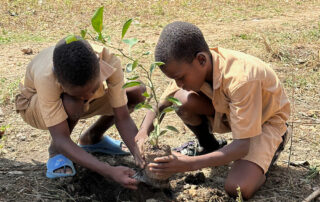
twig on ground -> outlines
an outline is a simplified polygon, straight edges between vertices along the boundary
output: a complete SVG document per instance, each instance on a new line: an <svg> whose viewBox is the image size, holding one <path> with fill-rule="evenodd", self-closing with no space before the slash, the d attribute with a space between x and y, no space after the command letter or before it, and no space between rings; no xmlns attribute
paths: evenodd
<svg viewBox="0 0 320 202"><path fill-rule="evenodd" d="M320 188L319 188L312 193L306 198L302 201L304 202L310 202L311 201L320 195Z"/></svg>
<svg viewBox="0 0 320 202"><path fill-rule="evenodd" d="M292 121L291 124L291 129L292 131L290 139L290 145L289 152L288 163L287 168L289 169L290 164L291 160L292 150L293 144L294 128L294 122ZM291 120L294 120L295 120L295 96L294 98L295 94L295 89L293 84L291 87L292 104L291 111ZM294 66L291 66L291 75L293 83L295 84L296 80L295 75L293 71Z"/></svg>

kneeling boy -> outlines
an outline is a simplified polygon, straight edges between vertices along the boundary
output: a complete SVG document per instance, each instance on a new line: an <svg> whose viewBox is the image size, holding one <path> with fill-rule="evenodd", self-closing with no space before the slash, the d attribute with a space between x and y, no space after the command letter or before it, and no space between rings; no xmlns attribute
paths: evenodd
<svg viewBox="0 0 320 202"><path fill-rule="evenodd" d="M182 121L194 132L204 150L204 155L196 156L187 156L177 153L170 156L157 158L155 163L148 165L150 169L159 175L196 170L206 167L225 165L233 161L233 165L225 182L225 191L232 196L237 196L236 188L240 186L243 196L248 199L262 186L266 179L266 174L270 166L274 163L286 140L287 121L290 113L290 105L281 83L272 68L258 58L240 52L219 48L209 49L202 33L197 26L184 22L175 22L166 26L162 32L155 50L155 60L166 63L161 68L162 72L168 77L175 80L176 86L174 82L166 91L165 96L171 95L179 99L183 104L177 112ZM145 138L152 128L153 113L149 111L136 138L138 143ZM232 132L233 142L219 149L219 143L210 132L224 133ZM160 106L160 110L164 109L170 103L165 101Z"/></svg>

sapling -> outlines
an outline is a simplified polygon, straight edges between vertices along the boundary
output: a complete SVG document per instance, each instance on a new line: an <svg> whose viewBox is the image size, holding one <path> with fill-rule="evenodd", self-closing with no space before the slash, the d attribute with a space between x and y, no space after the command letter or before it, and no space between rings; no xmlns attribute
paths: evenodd
<svg viewBox="0 0 320 202"><path fill-rule="evenodd" d="M155 119L153 123L154 129L150 134L148 140L153 150L166 150L166 153L161 153L158 155L167 155L171 154L170 146L159 146L159 137L170 131L178 133L179 131L173 126L168 125L163 128L161 126L161 118L167 113L177 110L178 107L181 106L181 102L177 98L171 97L166 99L173 104L173 105L166 108L160 112L159 110L159 97L157 96L155 83L153 79L153 73L157 67L164 65L164 63L160 61L152 62L149 68L147 68L139 62L139 59L150 54L150 51L144 52L136 58L132 56L131 52L133 46L138 43L138 39L134 38L124 38L127 32L133 21L133 19L130 19L125 22L122 28L121 37L121 41L117 47L111 44L111 37L103 35L103 12L104 8L100 6L95 12L91 20L91 22L95 35L91 34L87 29L81 30L81 36L83 39L88 38L101 43L105 46L117 50L120 54L122 56L130 61L125 68L127 73L135 72L139 67L142 71L142 74L140 76L136 74L136 75L130 78L127 78L128 82L123 85L123 89L136 86L143 85L141 81L137 80L141 77L147 80L147 84L146 85L148 90L142 94L146 99L146 101L140 103L135 106L135 110L142 109L152 110L155 114ZM67 44L78 39L73 35L71 35L66 38ZM119 47L121 42L122 42L128 45L128 53ZM149 172L147 175L152 178L158 178L154 176L149 176L153 174ZM153 161L153 159L149 160L146 156L146 163ZM150 103L150 102L154 101L155 107L153 108ZM154 154L151 154L152 158L155 158ZM160 147L166 147L164 149Z"/></svg>

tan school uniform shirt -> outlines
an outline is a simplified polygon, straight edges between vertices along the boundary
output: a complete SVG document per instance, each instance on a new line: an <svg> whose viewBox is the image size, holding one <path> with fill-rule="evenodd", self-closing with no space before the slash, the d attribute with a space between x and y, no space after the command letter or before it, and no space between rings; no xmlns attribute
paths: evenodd
<svg viewBox="0 0 320 202"><path fill-rule="evenodd" d="M255 57L241 52L220 48L213 48L211 51L213 59L213 84L204 83L200 90L211 99L216 112L212 127L213 132L223 133L232 131L233 139L242 139L256 136L261 133L261 126L266 122L277 125L284 125L284 128L280 129L284 134L286 128L284 123L288 120L290 113L290 104L279 79L273 69L267 64ZM162 95L161 100L181 89L173 81Z"/></svg>
<svg viewBox="0 0 320 202"><path fill-rule="evenodd" d="M215 48L211 50L213 61L213 84L204 83L200 90L211 99L215 110L215 116L208 116L211 128L213 133L221 133L232 132L233 139L241 139L250 138L250 145L248 154L243 159L253 162L260 166L266 174L275 152L282 141L281 137L285 132L287 128L285 124L289 117L290 113L290 104L279 79L272 68L258 58L236 51L219 48ZM162 100L169 96L171 96L180 89L173 81L165 91L161 99Z"/></svg>
<svg viewBox="0 0 320 202"><path fill-rule="evenodd" d="M37 106L32 106L39 110L42 117L29 117L29 119L34 119L30 122L42 122L36 119L43 118L44 126L40 124L29 124L35 127L42 129L56 125L67 119L67 114L64 109L62 101L60 97L63 92L63 90L61 86L53 72L53 56L54 46L42 50L32 61L31 61L27 67L25 78L23 83L20 83L20 89L21 93L16 96L16 110L23 116L23 112L28 109L32 100L33 96L37 96ZM101 83L99 88L95 93L93 97L85 103L85 111L89 111L89 103L95 99L99 98L107 94L108 96L111 107L116 108L127 104L127 99L125 90L122 88L124 81L123 73L120 60L115 55L110 53L106 48L97 45L91 44L95 52L98 54L100 63L100 75ZM28 117L24 117L24 120L28 123ZM102 84L106 80L106 85Z"/></svg>

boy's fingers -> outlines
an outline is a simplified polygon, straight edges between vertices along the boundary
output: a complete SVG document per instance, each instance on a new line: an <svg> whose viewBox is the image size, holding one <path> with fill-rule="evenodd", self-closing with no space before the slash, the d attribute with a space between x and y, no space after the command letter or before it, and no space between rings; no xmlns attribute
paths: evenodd
<svg viewBox="0 0 320 202"><path fill-rule="evenodd" d="M129 169L126 171L126 175L127 173L130 177L134 175L135 173L135 171L131 169Z"/></svg>
<svg viewBox="0 0 320 202"><path fill-rule="evenodd" d="M150 163L149 166L151 168L159 168L163 169L167 167L166 164L162 163Z"/></svg>
<svg viewBox="0 0 320 202"><path fill-rule="evenodd" d="M156 173L166 173L171 172L167 169L163 168L156 168L152 167L151 169L150 167L150 171Z"/></svg>
<svg viewBox="0 0 320 202"><path fill-rule="evenodd" d="M125 185L124 187L129 189L136 190L137 190L137 186L135 185Z"/></svg>
<svg viewBox="0 0 320 202"><path fill-rule="evenodd" d="M132 178L129 178L128 182L126 183L129 185L137 185L139 182L136 180Z"/></svg>
<svg viewBox="0 0 320 202"><path fill-rule="evenodd" d="M155 158L154 161L160 163L168 162L173 160L174 158L174 156L170 155L169 156L159 157Z"/></svg>

